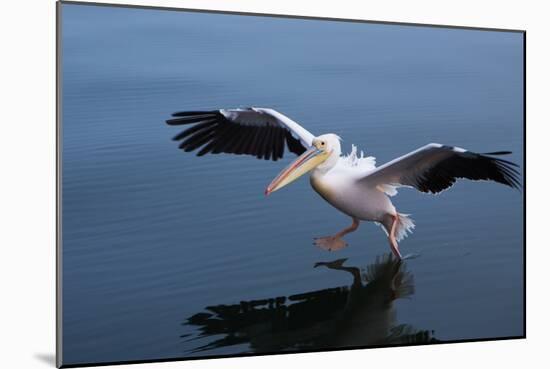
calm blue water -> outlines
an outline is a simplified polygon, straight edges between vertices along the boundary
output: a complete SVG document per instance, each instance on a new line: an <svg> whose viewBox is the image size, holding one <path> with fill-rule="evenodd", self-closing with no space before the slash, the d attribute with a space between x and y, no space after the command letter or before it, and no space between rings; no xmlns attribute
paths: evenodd
<svg viewBox="0 0 550 369"><path fill-rule="evenodd" d="M315 134L332 132L341 135L346 152L355 144L382 163L432 141L461 146L477 152L512 150L509 159L522 164L523 78L522 34L512 33L335 22L70 5L63 5L62 14L63 290L63 364L69 364L306 349L515 336L523 334L523 264L522 193L494 183L463 181L437 197L402 188L394 203L401 212L411 213L417 224L414 234L400 245L403 253L420 255L399 265L386 257L389 250L384 233L374 225L365 223L346 239L351 246L332 254L312 246L312 237L334 233L351 221L323 201L303 179L265 199L264 188L293 157L289 154L280 162L266 162L243 156L218 155L199 158L179 150L171 138L179 131L163 123L173 111L252 106L272 107L295 119Z"/></svg>

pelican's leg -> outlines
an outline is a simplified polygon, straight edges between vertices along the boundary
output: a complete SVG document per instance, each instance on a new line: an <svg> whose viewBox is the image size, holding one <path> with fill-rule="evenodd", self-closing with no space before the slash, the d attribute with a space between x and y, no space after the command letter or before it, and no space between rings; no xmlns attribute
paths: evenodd
<svg viewBox="0 0 550 369"><path fill-rule="evenodd" d="M398 244L395 237L395 234L399 220L399 218L397 215L393 216L393 221L391 227L391 229L389 233L388 238L390 245L390 247L393 253L397 258L399 260L403 259L402 258L399 249Z"/></svg>
<svg viewBox="0 0 550 369"><path fill-rule="evenodd" d="M359 227L359 219L353 218L352 224L348 227L339 232L332 236L320 237L314 239L314 244L319 247L325 250L331 251L335 251L343 248L347 246L347 242L341 238L345 235L354 231Z"/></svg>

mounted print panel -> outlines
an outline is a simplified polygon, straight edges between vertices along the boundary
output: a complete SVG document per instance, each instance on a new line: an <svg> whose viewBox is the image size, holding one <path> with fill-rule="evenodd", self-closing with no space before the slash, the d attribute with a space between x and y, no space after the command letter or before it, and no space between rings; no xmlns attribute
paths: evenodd
<svg viewBox="0 0 550 369"><path fill-rule="evenodd" d="M517 31L246 14L60 2L58 8L59 183L58 304L58 366L74 366L288 353L516 338L525 337L524 236L524 107L524 31Z"/></svg>

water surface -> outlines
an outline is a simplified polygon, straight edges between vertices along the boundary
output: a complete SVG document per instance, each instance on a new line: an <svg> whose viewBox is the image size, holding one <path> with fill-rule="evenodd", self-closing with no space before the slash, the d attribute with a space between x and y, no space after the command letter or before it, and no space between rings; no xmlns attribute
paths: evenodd
<svg viewBox="0 0 550 369"><path fill-rule="evenodd" d="M180 151L171 139L178 131L163 124L173 111L253 106L271 107L287 114L315 134L334 132L342 137L345 152L354 144L382 163L433 141L481 152L512 150L511 161L523 163L523 35L516 33L178 12L64 4L62 8L63 174L63 364L74 364L354 346L415 343L523 335L523 262L522 193L494 183L463 181L436 197L403 188L393 200L400 212L411 213L418 227L401 245L402 252L420 255L399 265L389 257L386 236L376 225L366 223L346 238L351 246L332 254L312 246L312 237L330 234L348 225L350 220L322 200L303 179L265 199L263 188L293 158L290 154L277 163L242 156L214 155L200 158Z"/></svg>

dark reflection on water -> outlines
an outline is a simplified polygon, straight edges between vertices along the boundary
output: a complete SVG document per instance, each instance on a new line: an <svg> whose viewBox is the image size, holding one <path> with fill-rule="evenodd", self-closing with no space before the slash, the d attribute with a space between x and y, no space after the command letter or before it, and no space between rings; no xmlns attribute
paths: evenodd
<svg viewBox="0 0 550 369"><path fill-rule="evenodd" d="M317 262L314 267L325 267L332 270L348 273L352 278L351 285L324 289L287 296L282 296L259 300L242 301L238 304L222 304L209 306L202 312L197 313L187 319L185 324L198 327L200 334L190 340L201 340L216 337L209 342L193 349L192 353L203 352L219 347L249 344L251 352L257 353L305 349L324 349L346 347L431 343L439 341L433 336L433 331L417 329L411 325L398 322L394 304L395 300L411 297L414 293L414 279L412 273L407 270L405 261L397 261L390 253L376 258L376 261L365 268L344 265L347 259L339 259L329 262ZM185 341L189 342L188 335L184 335Z"/></svg>

